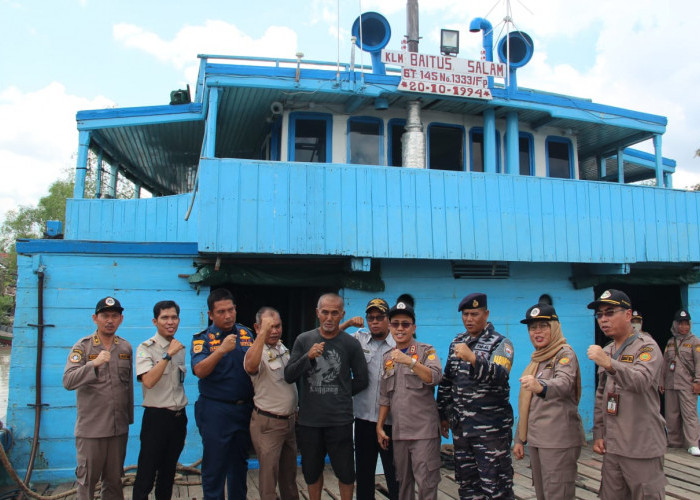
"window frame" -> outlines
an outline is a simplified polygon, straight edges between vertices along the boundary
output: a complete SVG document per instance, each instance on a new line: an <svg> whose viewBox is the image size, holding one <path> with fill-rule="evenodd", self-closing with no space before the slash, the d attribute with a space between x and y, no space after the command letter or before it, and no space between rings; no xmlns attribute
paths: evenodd
<svg viewBox="0 0 700 500"><path fill-rule="evenodd" d="M569 179L574 179L574 171L573 144L569 138L558 136L547 136L545 140L545 153L546 171L546 175L548 178ZM549 146L551 143L566 144L568 151L569 173L569 177L564 178L562 177L552 177L550 174L550 161Z"/></svg>
<svg viewBox="0 0 700 500"><path fill-rule="evenodd" d="M332 163L332 137L333 115L325 113L303 112L296 111L289 114L288 123L289 124L288 139L287 161L299 161L295 159L295 142L296 124L297 120L317 120L326 122L326 156L325 160L318 163Z"/></svg>
<svg viewBox="0 0 700 500"><path fill-rule="evenodd" d="M462 172L466 171L466 142L465 144L466 136L466 130L463 125L440 122L430 122L426 128L426 168L433 170L432 166L430 164L430 132L431 128L436 127L450 128L459 129L462 134L461 142L462 150L462 170L453 170L433 169L435 170L439 170L455 172Z"/></svg>
<svg viewBox="0 0 700 500"><path fill-rule="evenodd" d="M388 163L386 163L384 147L384 122L381 118L370 116L351 116L347 118L346 133L346 162L349 164L356 164L351 162L352 144L351 145L350 135L351 131L350 128L352 122L367 123L374 123L379 124L378 145L378 163L372 165L384 166Z"/></svg>

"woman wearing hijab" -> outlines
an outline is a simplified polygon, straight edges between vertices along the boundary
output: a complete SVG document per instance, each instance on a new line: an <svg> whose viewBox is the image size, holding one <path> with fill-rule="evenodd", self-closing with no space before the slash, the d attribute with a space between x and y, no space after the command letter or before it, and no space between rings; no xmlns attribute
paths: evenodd
<svg viewBox="0 0 700 500"><path fill-rule="evenodd" d="M668 446L673 447L685 447L692 456L700 456L700 449L697 444L700 437L700 425L698 421L697 402L700 391L700 339L691 333L691 318L689 313L685 308L676 312L671 329L672 337L668 342L664 354L664 366L660 391L665 394L665 416L668 432Z"/></svg>
<svg viewBox="0 0 700 500"><path fill-rule="evenodd" d="M538 304L528 309L525 319L520 322L527 325L530 340L535 348L530 361L520 378L521 386L519 397L519 419L513 452L516 459L521 459L525 456L524 445L528 444L534 485L538 500L549 499L575 499L575 482L577 474L577 463L585 438L581 418L578 412L578 404L581 393L581 375L576 355L563 336L555 308L546 304Z"/></svg>

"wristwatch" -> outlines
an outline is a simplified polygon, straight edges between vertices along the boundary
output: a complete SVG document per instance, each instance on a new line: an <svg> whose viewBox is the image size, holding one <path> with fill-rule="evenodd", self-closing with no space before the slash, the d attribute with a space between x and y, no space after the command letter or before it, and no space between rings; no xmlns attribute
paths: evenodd
<svg viewBox="0 0 700 500"><path fill-rule="evenodd" d="M164 352L162 356L162 359L169 361L173 358L166 352Z"/></svg>
<svg viewBox="0 0 700 500"><path fill-rule="evenodd" d="M412 372L414 368L417 363L417 359L416 358L412 358L410 365L410 369Z"/></svg>

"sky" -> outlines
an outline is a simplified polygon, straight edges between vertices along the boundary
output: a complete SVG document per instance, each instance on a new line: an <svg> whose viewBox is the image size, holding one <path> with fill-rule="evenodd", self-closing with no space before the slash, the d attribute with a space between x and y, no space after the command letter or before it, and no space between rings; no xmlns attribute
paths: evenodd
<svg viewBox="0 0 700 500"><path fill-rule="evenodd" d="M392 36L387 48L397 50L406 31L406 0L269 0L265 2L206 0L187 2L175 0L0 0L0 222L7 211L21 205L35 205L51 183L75 167L78 140L75 117L78 110L169 104L170 91L195 85L200 54L260 56L292 58L301 51L306 59L349 62L351 49L350 28L360 12L375 11L385 15L392 26ZM539 0L424 0L420 3L420 53L438 54L440 28L460 29L460 57L478 59L482 35L468 32L470 19L485 16L493 25L496 41L505 33L504 20L510 8L514 28L527 32L534 40L534 56L528 65L518 71L519 86L593 99L597 102L668 117L669 122L662 146L663 155L678 161L672 184L678 189L700 183L700 159L694 156L700 145L700 48L698 26L700 3L696 0L589 0L582 2ZM356 54L356 60L369 64L369 55ZM638 147L652 152L650 143Z"/></svg>

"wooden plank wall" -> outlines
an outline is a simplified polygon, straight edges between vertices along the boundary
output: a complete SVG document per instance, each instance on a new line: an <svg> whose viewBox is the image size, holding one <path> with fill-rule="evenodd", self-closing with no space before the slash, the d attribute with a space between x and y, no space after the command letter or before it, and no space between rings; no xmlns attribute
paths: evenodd
<svg viewBox="0 0 700 500"><path fill-rule="evenodd" d="M200 166L200 221L197 240L200 252L367 256L372 257L547 262L618 263L649 262L690 262L700 260L700 234L698 224L700 193L641 186L520 176L348 165L331 165L230 160L203 160Z"/></svg>
<svg viewBox="0 0 700 500"><path fill-rule="evenodd" d="M62 385L62 374L70 349L78 339L95 331L92 316L96 302L109 294L118 298L125 309L123 322L117 333L130 342L135 351L138 344L155 334L152 309L156 301L168 299L175 300L181 307L181 325L176 336L189 347L192 335L206 326L206 293L198 294L179 274L192 272L192 257L174 256L64 255L60 254L44 254L40 256L20 255L18 261L18 292L9 386L8 423L13 429L15 444L11 451L11 459L18 470L26 467L33 433L34 410L27 405L35 402L35 378L37 329L28 325L37 323L37 277L34 272L39 264L45 265L44 323L51 326L45 328L42 370L42 399L47 406L42 412L39 455L33 477L37 480L51 480L56 477L73 475L75 467L75 447L73 433L75 418L75 393L64 389ZM135 464L138 456L142 393L140 385L135 382L135 423L130 429L127 464ZM190 409L186 449L181 460L190 463L201 457L201 441ZM190 369L188 348L186 391L192 405L198 396L196 380Z"/></svg>

